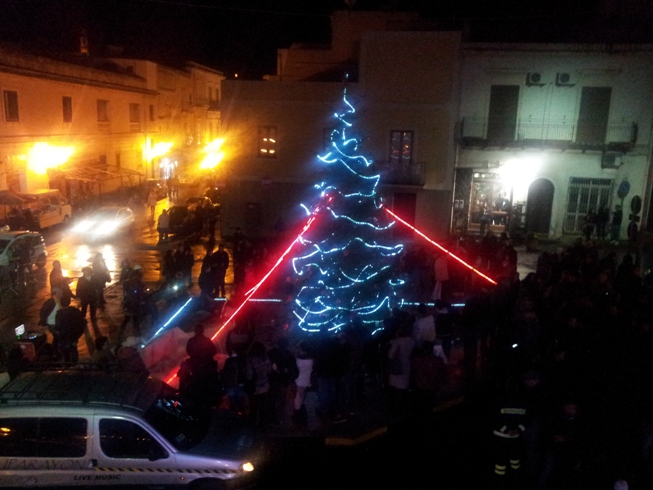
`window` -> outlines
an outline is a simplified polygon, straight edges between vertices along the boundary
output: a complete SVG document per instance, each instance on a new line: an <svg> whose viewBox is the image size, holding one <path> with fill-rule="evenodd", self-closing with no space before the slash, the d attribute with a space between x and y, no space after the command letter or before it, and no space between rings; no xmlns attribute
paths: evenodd
<svg viewBox="0 0 653 490"><path fill-rule="evenodd" d="M154 105L150 105L149 108L149 119L150 121L154 121L155 119L155 110Z"/></svg>
<svg viewBox="0 0 653 490"><path fill-rule="evenodd" d="M4 98L5 114L5 121L10 122L19 122L18 100L18 96L16 91L4 91L3 94Z"/></svg>
<svg viewBox="0 0 653 490"><path fill-rule="evenodd" d="M413 131L406 131L392 130L391 132L390 153L390 162L394 164L408 164L412 163L413 149Z"/></svg>
<svg viewBox="0 0 653 490"><path fill-rule="evenodd" d="M108 109L109 101L105 100L97 100L97 118L98 122L109 122L109 114Z"/></svg>
<svg viewBox="0 0 653 490"><path fill-rule="evenodd" d="M99 424L100 434L100 446L103 453L110 458L127 459L147 459L153 454L157 454L167 458L168 454L152 436L152 435L141 427L129 421L117 419L101 419Z"/></svg>
<svg viewBox="0 0 653 490"><path fill-rule="evenodd" d="M488 120L487 139L495 141L514 141L516 132L518 108L519 106L519 95L520 87L509 85L492 85L490 93L489 115Z"/></svg>
<svg viewBox="0 0 653 490"><path fill-rule="evenodd" d="M121 154L120 152L116 152L115 157L116 166L119 170L121 167Z"/></svg>
<svg viewBox="0 0 653 490"><path fill-rule="evenodd" d="M276 158L276 148L277 144L276 137L276 126L259 126L258 134L259 156L262 157L272 158Z"/></svg>
<svg viewBox="0 0 653 490"><path fill-rule="evenodd" d="M22 417L20 418L7 418L0 420L0 425L3 431L3 436L0 440L0 457L43 457L80 458L86 455L87 427L87 420L83 418L68 418L62 417L50 418Z"/></svg>
<svg viewBox="0 0 653 490"><path fill-rule="evenodd" d="M130 123L140 123L140 104L133 103L129 103L129 113Z"/></svg>
<svg viewBox="0 0 653 490"><path fill-rule="evenodd" d="M72 98L67 96L63 96L62 100L63 122L68 123L72 122L73 117L72 106Z"/></svg>
<svg viewBox="0 0 653 490"><path fill-rule="evenodd" d="M567 203L563 228L563 233L581 233L584 223L584 219L590 209L597 211L603 206L609 204L612 193L613 180L609 179L571 178L569 185Z"/></svg>

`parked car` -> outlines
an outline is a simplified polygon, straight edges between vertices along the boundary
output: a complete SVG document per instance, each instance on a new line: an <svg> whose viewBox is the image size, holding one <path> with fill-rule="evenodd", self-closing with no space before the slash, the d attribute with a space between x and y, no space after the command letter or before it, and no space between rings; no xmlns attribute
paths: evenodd
<svg viewBox="0 0 653 490"><path fill-rule="evenodd" d="M204 223L196 216L195 209L191 209L186 205L176 205L169 209L170 220L169 229L169 234L188 237L200 233Z"/></svg>
<svg viewBox="0 0 653 490"><path fill-rule="evenodd" d="M31 255L32 263L39 268L43 268L46 263L47 253L43 237L39 232L23 231L7 231L0 233L0 266L6 266L16 263L20 258L23 247L29 247L31 251Z"/></svg>
<svg viewBox="0 0 653 490"><path fill-rule="evenodd" d="M214 205L210 198L206 197L190 197L186 199L186 204L190 211L194 211L198 206L201 203L203 207L211 207Z"/></svg>
<svg viewBox="0 0 653 490"><path fill-rule="evenodd" d="M125 488L247 488L256 483L259 464L263 462L263 447L255 432L243 423L242 416L222 410L192 407L186 404L169 385L144 373L63 369L22 373L0 389L0 425L3 435L0 439L0 487L39 488L72 488L96 486Z"/></svg>
<svg viewBox="0 0 653 490"><path fill-rule="evenodd" d="M126 233L131 233L134 231L135 223L133 212L129 207L111 206L105 206L97 209L73 226L72 232L87 240L98 240L110 238Z"/></svg>

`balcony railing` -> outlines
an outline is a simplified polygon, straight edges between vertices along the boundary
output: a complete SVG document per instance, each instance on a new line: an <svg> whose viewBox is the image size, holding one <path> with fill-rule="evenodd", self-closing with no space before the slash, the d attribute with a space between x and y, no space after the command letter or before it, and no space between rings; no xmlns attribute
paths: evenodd
<svg viewBox="0 0 653 490"><path fill-rule="evenodd" d="M591 148L606 149L613 147L625 150L632 148L637 141L638 133L638 125L634 122L611 124L572 123L564 120L550 120L518 119L513 123L504 120L472 117L465 117L460 121L459 131L460 139L463 146L538 146L565 147L587 149Z"/></svg>
<svg viewBox="0 0 653 490"><path fill-rule="evenodd" d="M381 184L410 185L424 185L425 181L425 166L424 162L412 163L378 162L374 162L374 170L381 175Z"/></svg>

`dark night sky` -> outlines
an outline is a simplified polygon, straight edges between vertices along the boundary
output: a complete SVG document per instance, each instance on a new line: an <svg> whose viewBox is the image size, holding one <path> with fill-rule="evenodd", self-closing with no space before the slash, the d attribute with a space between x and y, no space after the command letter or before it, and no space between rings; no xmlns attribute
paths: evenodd
<svg viewBox="0 0 653 490"><path fill-rule="evenodd" d="M87 28L91 53L104 54L104 47L110 45L124 47L124 56L144 58L171 64L194 61L222 70L228 75L238 71L241 77L259 79L263 74L275 72L276 48L287 47L293 42L327 42L329 33L329 15L333 10L347 8L344 0L5 0L0 0L0 40L9 41L56 51L77 51L80 29ZM354 9L385 9L416 10L425 17L455 19L455 24L462 28L462 19L475 19L486 27L473 31L484 38L495 40L488 27L501 26L496 32L514 31L514 36L523 39L544 31L533 24L544 25L558 37L563 29L571 40L591 33L596 35L597 29L588 25L602 15L610 17L599 31L608 37L613 30L633 32L625 17L650 20L648 4L653 0L549 0L545 3L526 0L456 0L447 3L436 0L356 0ZM638 15L624 16L625 11Z"/></svg>

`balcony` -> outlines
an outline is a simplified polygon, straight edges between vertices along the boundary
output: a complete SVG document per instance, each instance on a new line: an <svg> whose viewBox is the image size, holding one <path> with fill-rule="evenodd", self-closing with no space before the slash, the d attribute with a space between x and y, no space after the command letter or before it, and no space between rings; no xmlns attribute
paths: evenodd
<svg viewBox="0 0 653 490"><path fill-rule="evenodd" d="M620 124L594 124L590 122L572 123L566 120L536 120L532 119L511 121L487 118L465 117L460 121L458 131L458 140L461 146L471 148L486 148L490 147L509 148L541 148L570 149L626 152L632 150L638 139L638 125L634 122L624 122Z"/></svg>
<svg viewBox="0 0 653 490"><path fill-rule="evenodd" d="M407 185L416 185L423 186L425 182L425 162L405 164L392 162L375 162L373 165L374 171L381 175L380 184Z"/></svg>

